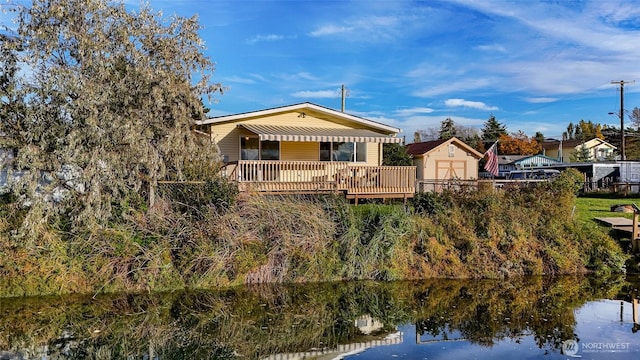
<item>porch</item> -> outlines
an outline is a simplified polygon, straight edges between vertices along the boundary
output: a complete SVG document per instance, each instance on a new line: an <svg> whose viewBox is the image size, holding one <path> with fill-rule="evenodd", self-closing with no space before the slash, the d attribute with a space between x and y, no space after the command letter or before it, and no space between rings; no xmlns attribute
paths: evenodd
<svg viewBox="0 0 640 360"><path fill-rule="evenodd" d="M240 191L254 191L264 193L300 193L343 192L347 198L356 200L366 198L412 198L415 192L416 166L381 166L361 165L345 162L319 161L288 161L266 160L240 160L234 163L230 163L225 166L226 176L238 182Z"/></svg>

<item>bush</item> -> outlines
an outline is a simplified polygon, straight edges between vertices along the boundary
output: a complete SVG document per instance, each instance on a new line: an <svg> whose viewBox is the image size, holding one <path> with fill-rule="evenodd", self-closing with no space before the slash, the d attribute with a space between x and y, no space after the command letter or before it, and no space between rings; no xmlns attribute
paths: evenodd
<svg viewBox="0 0 640 360"><path fill-rule="evenodd" d="M239 191L237 185L233 182L223 177L217 177L203 183L199 182L181 182L159 184L159 196L168 200L176 210L197 221L204 219L204 214L211 210L220 213L224 213L231 209L236 202Z"/></svg>
<svg viewBox="0 0 640 360"><path fill-rule="evenodd" d="M425 192L420 192L415 194L411 202L416 213L420 214L431 215L436 215L442 213L451 206L450 198L449 193Z"/></svg>

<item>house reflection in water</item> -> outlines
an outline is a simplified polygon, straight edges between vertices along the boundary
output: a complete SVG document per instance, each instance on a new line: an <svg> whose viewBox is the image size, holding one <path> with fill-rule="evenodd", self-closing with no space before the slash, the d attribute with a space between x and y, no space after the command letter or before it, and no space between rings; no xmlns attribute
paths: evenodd
<svg viewBox="0 0 640 360"><path fill-rule="evenodd" d="M365 341L361 342L346 344L341 344L332 349L328 348L318 349L313 349L305 352L277 354L264 358L264 360L291 360L315 358L326 359L342 359L344 356L353 355L369 349L381 346L400 344L403 342L403 333L399 331L386 335L383 339ZM354 325L359 329L362 334L368 335L382 329L384 324L368 315L364 315L354 321Z"/></svg>
<svg viewBox="0 0 640 360"><path fill-rule="evenodd" d="M362 315L361 317L355 320L355 326L359 329L361 333L368 335L375 331L383 328L384 324L373 318L369 315Z"/></svg>
<svg viewBox="0 0 640 360"><path fill-rule="evenodd" d="M640 322L638 313L639 311L639 299L637 294L632 294L629 299L629 295L618 298L620 301L620 323L624 322L624 308L627 301L631 303L631 310L633 326L632 325L631 331L636 334L640 329Z"/></svg>
<svg viewBox="0 0 640 360"><path fill-rule="evenodd" d="M636 333L640 328L640 323L638 315L639 298L633 298L632 301L632 305L633 323L632 332Z"/></svg>

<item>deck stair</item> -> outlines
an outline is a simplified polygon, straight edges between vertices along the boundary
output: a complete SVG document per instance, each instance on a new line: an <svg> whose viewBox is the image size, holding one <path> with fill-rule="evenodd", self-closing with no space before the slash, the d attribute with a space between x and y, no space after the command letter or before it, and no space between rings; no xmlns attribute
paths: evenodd
<svg viewBox="0 0 640 360"><path fill-rule="evenodd" d="M612 212L615 207L619 207L629 208L633 210L633 219L629 219L624 217L600 217L594 218L597 222L610 227L615 230L627 233L631 236L632 244L632 252L636 254L640 249L639 243L640 239L640 208L635 204L626 204L624 205L611 206Z"/></svg>

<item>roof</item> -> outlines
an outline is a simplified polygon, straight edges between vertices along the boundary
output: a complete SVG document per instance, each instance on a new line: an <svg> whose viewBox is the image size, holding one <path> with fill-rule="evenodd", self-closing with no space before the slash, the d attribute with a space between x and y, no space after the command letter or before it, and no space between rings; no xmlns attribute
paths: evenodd
<svg viewBox="0 0 640 360"><path fill-rule="evenodd" d="M256 124L238 124L238 126L258 135L260 140L277 141L325 142L359 142L382 143L400 143L404 139L393 136L387 135L364 129L347 129L325 128L300 127L290 126L262 125Z"/></svg>
<svg viewBox="0 0 640 360"><path fill-rule="evenodd" d="M498 164L503 165L511 164L523 159L526 158L530 157L530 155L498 155Z"/></svg>
<svg viewBox="0 0 640 360"><path fill-rule="evenodd" d="M483 157L483 154L474 149L470 146L465 143L461 140L455 137L448 139L442 139L424 142L414 143L409 144L406 146L408 154L415 156L421 156L429 153L433 151L437 148L441 146L450 144L454 143L468 152L474 155L479 159Z"/></svg>
<svg viewBox="0 0 640 360"><path fill-rule="evenodd" d="M502 165L506 165L518 163L523 162L529 159L538 158L546 162L555 163L560 163L560 161L541 154L534 155L498 155L498 164Z"/></svg>
<svg viewBox="0 0 640 360"><path fill-rule="evenodd" d="M406 148L408 154L413 155L421 155L429 152L447 141L448 140L441 139L439 140L429 141L425 142L413 143L407 145Z"/></svg>
<svg viewBox="0 0 640 360"><path fill-rule="evenodd" d="M561 144L563 148L574 148L584 143L594 140L607 145L616 150L616 147L609 143L604 140L597 138L586 140L578 140L574 139L570 140L563 140L545 141L541 143L541 147L546 150L551 149L557 149Z"/></svg>
<svg viewBox="0 0 640 360"><path fill-rule="evenodd" d="M331 116L340 118L362 125L388 133L392 133L396 134L401 132L400 129L364 118L339 111L312 103L307 102L297 104L289 105L254 111L222 116L214 117L199 121L195 121L197 125L215 124L271 115L288 112L304 110L310 110Z"/></svg>

